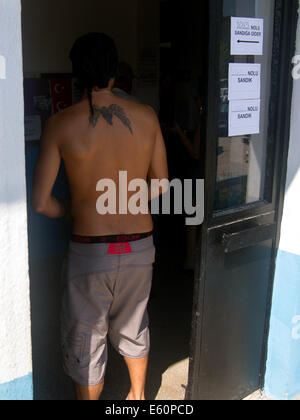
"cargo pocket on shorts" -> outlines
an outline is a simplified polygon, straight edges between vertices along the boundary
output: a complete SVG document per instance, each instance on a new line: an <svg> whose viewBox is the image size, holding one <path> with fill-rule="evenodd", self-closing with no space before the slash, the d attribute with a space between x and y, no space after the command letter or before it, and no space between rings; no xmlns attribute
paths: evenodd
<svg viewBox="0 0 300 420"><path fill-rule="evenodd" d="M86 334L83 333L74 335L72 333L62 337L62 344L63 356L67 365L83 368L88 366L89 362L89 355L86 354L87 340Z"/></svg>

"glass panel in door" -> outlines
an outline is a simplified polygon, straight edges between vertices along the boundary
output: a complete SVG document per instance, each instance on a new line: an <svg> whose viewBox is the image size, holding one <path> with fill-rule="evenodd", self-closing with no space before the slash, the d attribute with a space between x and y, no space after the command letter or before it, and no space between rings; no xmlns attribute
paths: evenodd
<svg viewBox="0 0 300 420"><path fill-rule="evenodd" d="M269 120L269 109L271 97L271 80L273 49L273 31L275 0L223 0L223 12L222 35L220 45L220 65L219 69L220 93L220 103L219 110L216 188L214 210L219 211L232 209L262 201L268 201L270 197L267 193L266 183L270 181L270 177L266 175L270 160L267 159L270 148L270 142L268 138ZM260 98L260 113L259 134L247 134L247 130L243 134L243 129L236 135L229 136L229 113L230 105L228 93L229 89L229 63L254 64L261 64ZM263 55L231 55L231 17L252 18L264 19L264 38ZM246 112L249 101L245 100L239 103L232 101L232 112L240 112L239 117L247 117ZM241 20L241 31L248 29L243 27L243 20ZM240 73L241 78L248 75ZM257 101L252 102L256 107Z"/></svg>

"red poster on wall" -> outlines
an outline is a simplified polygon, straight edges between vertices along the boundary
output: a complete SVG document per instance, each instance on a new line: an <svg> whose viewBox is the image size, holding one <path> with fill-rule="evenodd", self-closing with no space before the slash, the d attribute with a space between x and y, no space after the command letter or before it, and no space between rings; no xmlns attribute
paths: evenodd
<svg viewBox="0 0 300 420"><path fill-rule="evenodd" d="M55 114L60 111L69 107L72 105L72 78L66 78L64 79L54 79L50 80L50 89L53 105L53 113Z"/></svg>

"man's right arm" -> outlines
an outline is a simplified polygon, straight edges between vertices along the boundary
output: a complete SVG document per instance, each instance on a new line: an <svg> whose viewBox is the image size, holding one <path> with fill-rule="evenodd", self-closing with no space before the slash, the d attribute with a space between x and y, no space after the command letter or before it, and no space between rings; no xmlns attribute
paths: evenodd
<svg viewBox="0 0 300 420"><path fill-rule="evenodd" d="M33 183L32 196L32 204L35 211L50 218L61 218L66 216L68 212L68 203L53 196L52 191L55 182L60 168L61 158L59 147L60 134L56 125L56 119L52 116L48 121L42 136L40 152L36 165Z"/></svg>

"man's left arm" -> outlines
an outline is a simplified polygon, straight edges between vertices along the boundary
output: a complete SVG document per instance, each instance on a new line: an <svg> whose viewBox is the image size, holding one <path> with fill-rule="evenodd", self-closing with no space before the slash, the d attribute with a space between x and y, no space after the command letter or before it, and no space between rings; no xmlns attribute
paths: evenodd
<svg viewBox="0 0 300 420"><path fill-rule="evenodd" d="M55 118L52 117L47 123L41 141L41 147L35 170L32 194L32 204L35 211L50 218L62 218L67 216L69 206L67 202L56 198L52 196L53 187L57 178L61 162L60 143L60 135Z"/></svg>

